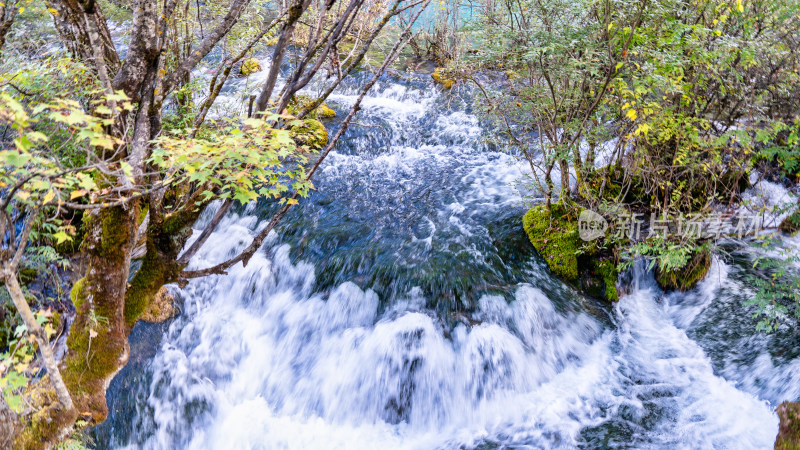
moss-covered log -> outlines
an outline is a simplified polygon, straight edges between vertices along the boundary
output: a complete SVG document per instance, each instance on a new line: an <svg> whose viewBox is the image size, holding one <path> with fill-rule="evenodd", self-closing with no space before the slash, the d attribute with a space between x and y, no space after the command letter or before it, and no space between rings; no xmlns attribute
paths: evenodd
<svg viewBox="0 0 800 450"><path fill-rule="evenodd" d="M197 218L201 208L167 215L160 223L155 219L148 227L146 241L147 250L140 269L135 274L125 297L125 320L128 327L132 327L136 321L147 308L160 289L166 284L177 281L183 266L176 262L180 252L186 242L191 235L192 225Z"/></svg>

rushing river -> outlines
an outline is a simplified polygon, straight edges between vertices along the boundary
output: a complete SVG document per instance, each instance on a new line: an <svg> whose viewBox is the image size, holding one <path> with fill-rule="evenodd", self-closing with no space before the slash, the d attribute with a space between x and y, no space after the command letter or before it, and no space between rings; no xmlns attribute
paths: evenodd
<svg viewBox="0 0 800 450"><path fill-rule="evenodd" d="M778 402L800 398L800 337L787 327L768 337L756 331L751 312L740 304L752 294L745 277L752 258L746 251L715 259L708 277L692 292L664 294L641 266L634 268L632 289L614 307L582 297L552 277L525 237L520 220L530 201L520 183L526 167L485 142L486 133L464 97L438 89L422 74L405 78L385 76L366 99L357 121L327 160L315 183L318 189L291 213L245 268L237 266L227 275L192 281L182 292L182 314L168 324L138 324L132 335L131 362L112 382L108 398L111 415L94 433L98 448L199 449L320 449L603 448L770 448L779 424L773 411ZM201 269L228 258L248 244L275 206L253 203L230 213L190 265ZM358 79L330 99L341 117L356 98ZM207 210L198 228L213 212Z"/></svg>

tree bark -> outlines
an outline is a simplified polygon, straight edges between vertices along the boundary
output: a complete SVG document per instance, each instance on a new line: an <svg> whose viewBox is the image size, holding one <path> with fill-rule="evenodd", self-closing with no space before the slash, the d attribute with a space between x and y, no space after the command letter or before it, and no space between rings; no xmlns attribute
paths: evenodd
<svg viewBox="0 0 800 450"><path fill-rule="evenodd" d="M267 78L265 82L264 87L260 93L256 102L256 113L265 111L268 107L269 101L277 81L278 74L290 40L293 34L297 22L310 4L310 0L297 0L289 7L287 20L283 25L280 32L280 36L275 48Z"/></svg>
<svg viewBox="0 0 800 450"><path fill-rule="evenodd" d="M105 63L110 72L115 72L120 67L120 61L104 16L98 5L94 5L93 12L84 19L84 6L77 0L46 0L47 7L56 10L52 15L55 27L61 39L73 57L86 61L94 60L94 52L87 27L87 20L92 20L97 27L99 38L98 44L102 47Z"/></svg>
<svg viewBox="0 0 800 450"><path fill-rule="evenodd" d="M49 375L51 382L61 404L67 411L72 410L74 407L70 394L62 378L48 339L46 333L36 321L34 316L24 296L15 274L11 273L7 270L4 277L6 288L10 295L15 306L23 320L29 332L33 335L36 340L42 360Z"/></svg>
<svg viewBox="0 0 800 450"><path fill-rule="evenodd" d="M16 4L16 0L9 0L7 4L0 2L0 52L5 44L7 34L10 30L18 11Z"/></svg>
<svg viewBox="0 0 800 450"><path fill-rule="evenodd" d="M127 362L128 352L127 335L128 329L123 314L130 264L130 256L136 241L139 211L138 202L134 202L126 208L121 206L102 210L92 218L82 247L88 258L88 267L85 277L78 281L73 288L71 296L77 312L68 340L69 351L63 362L65 381L79 410L91 413L94 421L98 423L105 419L108 412L105 396L106 386L115 373Z"/></svg>

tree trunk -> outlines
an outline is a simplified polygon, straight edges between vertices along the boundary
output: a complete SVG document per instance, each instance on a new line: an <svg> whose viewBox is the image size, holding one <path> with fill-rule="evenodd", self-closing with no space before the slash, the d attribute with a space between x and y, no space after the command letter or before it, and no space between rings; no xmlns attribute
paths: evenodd
<svg viewBox="0 0 800 450"><path fill-rule="evenodd" d="M0 448L5 449L11 448L14 441L22 429L22 425L17 415L7 404L2 394L0 392Z"/></svg>
<svg viewBox="0 0 800 450"><path fill-rule="evenodd" d="M49 375L54 389L62 406L68 411L74 408L72 400L62 378L48 339L46 333L36 321L34 316L24 296L15 274L7 272L5 278L5 284L15 306L23 320L28 330L35 337L43 363Z"/></svg>
<svg viewBox="0 0 800 450"><path fill-rule="evenodd" d="M569 169L569 165L566 159L560 159L559 163L561 175L561 186L560 199L564 200L570 197L570 187L569 178L570 174Z"/></svg>
<svg viewBox="0 0 800 450"><path fill-rule="evenodd" d="M294 4L289 8L287 19L280 32L280 36L275 48L267 78L264 87L260 93L256 102L256 112L262 112L266 110L269 104L269 100L273 92L284 56L290 40L293 34L296 24L309 4L310 0L296 0Z"/></svg>
<svg viewBox="0 0 800 450"><path fill-rule="evenodd" d="M128 352L127 334L128 330L123 314L130 264L130 257L136 241L139 210L138 201L126 208L116 207L100 211L97 216L93 217L83 244L88 260L86 275L73 286L71 296L77 312L67 343L69 351L63 363L65 381L79 410L91 413L93 421L98 423L104 420L108 412L105 397L105 390L111 378L127 362Z"/></svg>
<svg viewBox="0 0 800 450"><path fill-rule="evenodd" d="M98 4L93 5L93 14L84 14L84 8L78 0L46 0L47 7L56 10L52 15L55 27L62 41L73 56L84 61L91 61L95 58L87 26L87 20L92 19L97 28L100 40L98 44L102 46L105 57L105 63L111 73L116 72L120 65L120 61L114 45L104 16Z"/></svg>
<svg viewBox="0 0 800 450"><path fill-rule="evenodd" d="M18 11L15 0L11 0L6 2L0 2L0 52L5 44L7 34L10 30Z"/></svg>

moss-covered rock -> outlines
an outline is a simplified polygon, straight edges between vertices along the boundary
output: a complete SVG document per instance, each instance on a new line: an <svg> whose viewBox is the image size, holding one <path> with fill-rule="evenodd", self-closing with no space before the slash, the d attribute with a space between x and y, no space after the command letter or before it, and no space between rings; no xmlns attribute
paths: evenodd
<svg viewBox="0 0 800 450"><path fill-rule="evenodd" d="M602 259L590 256L589 258L590 276L586 278L586 283L583 289L591 296L604 299L613 302L620 300L616 285L619 274L616 262L613 258L608 258Z"/></svg>
<svg viewBox="0 0 800 450"><path fill-rule="evenodd" d="M579 236L576 216L566 208L557 204L553 204L550 211L543 205L532 207L523 218L523 226L532 244L544 259L553 273L563 280L575 284L578 280L578 270L577 255L581 242Z"/></svg>
<svg viewBox="0 0 800 450"><path fill-rule="evenodd" d="M63 408L59 402L48 375L45 376L28 386L23 394L29 412L20 418L24 427L17 436L13 447L23 449L41 449L50 448L66 436L77 418L79 412L74 409L68 411Z"/></svg>
<svg viewBox="0 0 800 450"><path fill-rule="evenodd" d="M246 77L254 73L261 72L262 68L259 61L255 58L249 58L243 62L240 68L240 75Z"/></svg>
<svg viewBox="0 0 800 450"><path fill-rule="evenodd" d="M156 294L143 313L139 316L139 320L152 323L161 323L177 315L179 311L175 304L175 297L171 294L167 288L162 286L160 290Z"/></svg>
<svg viewBox="0 0 800 450"><path fill-rule="evenodd" d="M576 287L585 294L592 297L613 302L619 299L616 285L619 273L617 267L617 258L613 248L601 248L597 241L587 242L581 241L578 226L578 219L581 208L573 204L566 205L554 204L549 211L544 205L532 207L523 218L523 226L532 244L543 258L552 272L562 280Z"/></svg>
<svg viewBox="0 0 800 450"><path fill-rule="evenodd" d="M329 137L325 126L317 120L313 119L303 119L302 123L294 125L290 129L290 136L300 145L304 145L315 150L321 150L328 142Z"/></svg>
<svg viewBox="0 0 800 450"><path fill-rule="evenodd" d="M675 270L664 270L657 265L655 273L656 280L661 288L665 290L673 290L686 291L692 288L705 277L710 268L712 257L710 249L705 248L693 253L689 260L682 268Z"/></svg>
<svg viewBox="0 0 800 450"><path fill-rule="evenodd" d="M290 102L287 108L288 113L296 116L297 115L309 106L314 103L315 99L304 95L296 95ZM328 119L336 116L336 112L323 102L306 116L307 118L318 119Z"/></svg>
<svg viewBox="0 0 800 450"><path fill-rule="evenodd" d="M453 78L448 77L444 68L436 68L431 75L435 82L442 85L444 89L451 89L455 82Z"/></svg>
<svg viewBox="0 0 800 450"><path fill-rule="evenodd" d="M776 412L780 420L778 434L774 446L775 450L800 450L800 402L784 402L778 406Z"/></svg>

